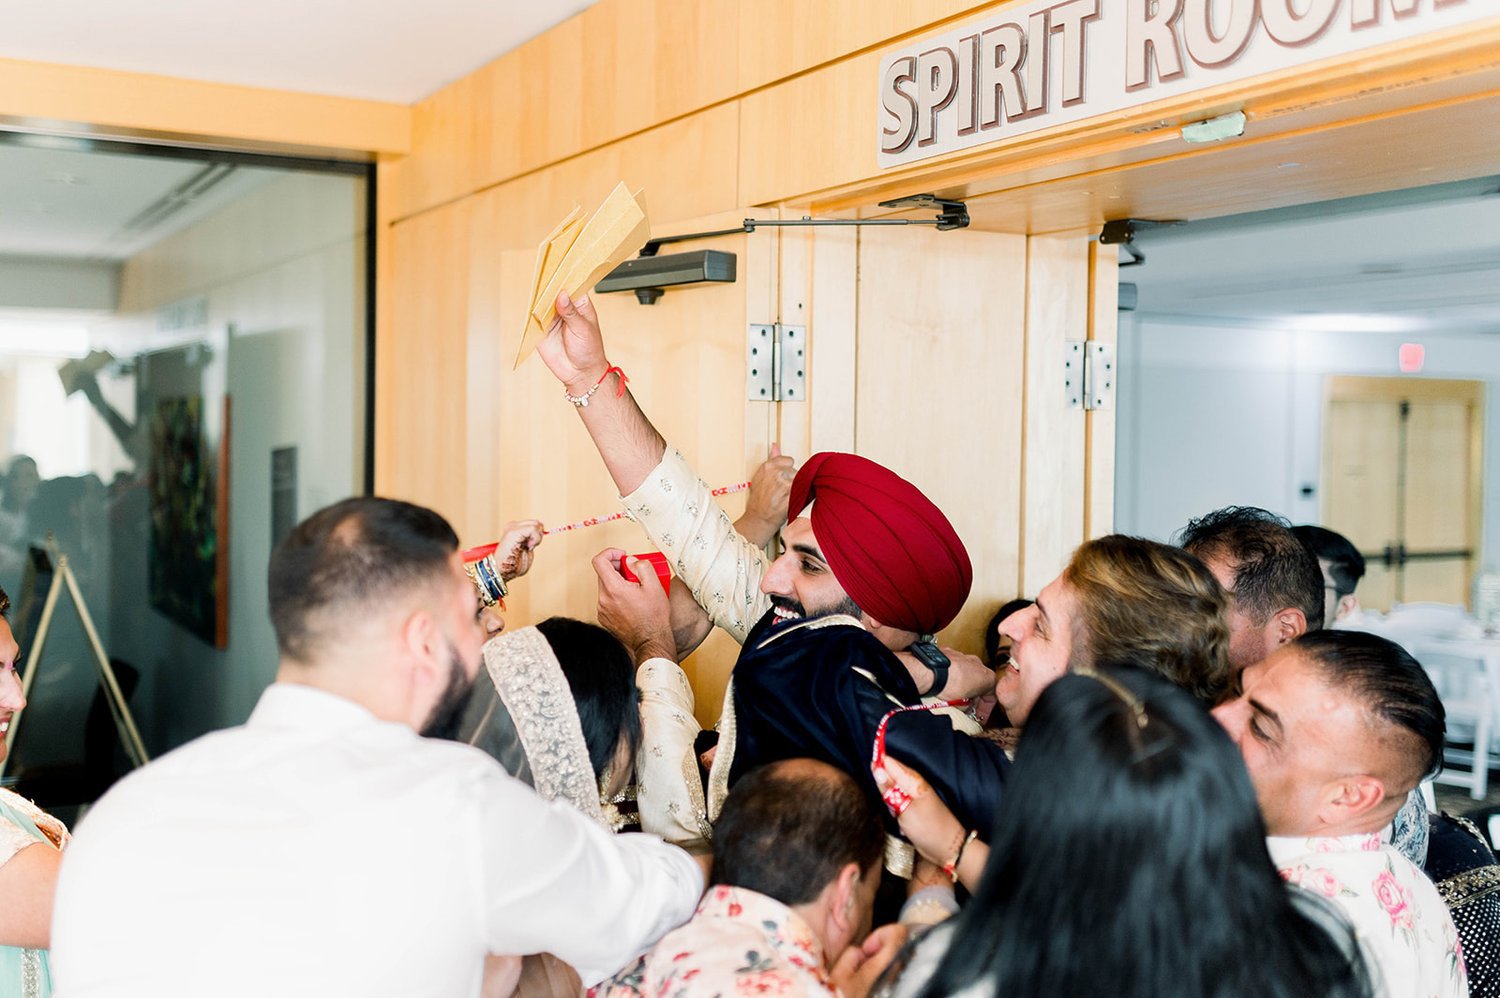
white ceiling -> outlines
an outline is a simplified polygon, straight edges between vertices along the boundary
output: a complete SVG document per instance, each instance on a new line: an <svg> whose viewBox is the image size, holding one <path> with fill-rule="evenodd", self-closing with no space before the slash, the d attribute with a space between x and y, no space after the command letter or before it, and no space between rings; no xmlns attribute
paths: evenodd
<svg viewBox="0 0 1500 998"><path fill-rule="evenodd" d="M0 0L0 57L160 74L168 76L411 104L591 6L596 0L306 0L153 0L140 4L115 0L70 0L48 3Z"/></svg>
<svg viewBox="0 0 1500 998"><path fill-rule="evenodd" d="M146 228L129 226L144 210L168 197L207 167L198 160L79 150L63 139L61 148L0 144L0 256L62 258L107 261L125 259L277 177L279 171L238 166L202 195L181 197L175 212Z"/></svg>
<svg viewBox="0 0 1500 998"><path fill-rule="evenodd" d="M1275 324L1281 328L1418 332L1435 330L1500 332L1500 182L1477 181L1430 190L1442 200L1413 194L1361 199L1355 202L1141 231L1135 243L1146 255L1146 264L1120 270L1120 280L1137 284L1140 314Z"/></svg>

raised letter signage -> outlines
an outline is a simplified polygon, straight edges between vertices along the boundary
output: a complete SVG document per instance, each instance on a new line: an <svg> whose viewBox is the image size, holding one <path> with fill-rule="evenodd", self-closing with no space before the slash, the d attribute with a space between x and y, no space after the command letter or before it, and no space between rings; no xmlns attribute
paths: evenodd
<svg viewBox="0 0 1500 998"><path fill-rule="evenodd" d="M916 40L886 54L880 66L878 112L878 162L882 169L1161 99L1489 18L1500 17L1500 0L1032 0L1008 5L938 36Z"/></svg>

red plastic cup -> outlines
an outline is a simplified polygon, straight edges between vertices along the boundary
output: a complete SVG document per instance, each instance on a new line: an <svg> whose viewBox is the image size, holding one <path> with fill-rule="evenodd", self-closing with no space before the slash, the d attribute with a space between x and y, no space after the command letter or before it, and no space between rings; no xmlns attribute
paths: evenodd
<svg viewBox="0 0 1500 998"><path fill-rule="evenodd" d="M628 563L629 557L649 561L655 570L656 575L664 590L670 592L671 571L666 556L661 552L647 552L622 558L621 567L621 574L627 581L634 582L641 581L630 568Z"/></svg>

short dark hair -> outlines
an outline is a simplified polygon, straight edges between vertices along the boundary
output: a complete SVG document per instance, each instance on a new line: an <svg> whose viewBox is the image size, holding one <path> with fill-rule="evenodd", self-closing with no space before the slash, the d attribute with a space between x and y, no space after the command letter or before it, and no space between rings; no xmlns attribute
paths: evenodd
<svg viewBox="0 0 1500 998"><path fill-rule="evenodd" d="M1366 572L1365 558L1345 536L1327 528L1315 525L1300 525L1292 528L1293 533L1315 559L1329 562L1329 574L1333 582L1336 594L1340 598L1354 593L1358 583Z"/></svg>
<svg viewBox="0 0 1500 998"><path fill-rule="evenodd" d="M1318 668L1324 683L1332 689L1347 691L1372 716L1407 733L1405 752L1411 762L1411 787L1436 774L1441 767L1445 732L1445 709L1430 677L1414 657L1398 644L1375 634L1355 631L1327 630L1303 634L1293 645Z"/></svg>
<svg viewBox="0 0 1500 998"><path fill-rule="evenodd" d="M459 540L447 521L433 510L403 501L373 497L353 497L322 509L300 523L274 548L268 570L269 613L281 655L299 662L310 662L338 616L368 609L399 594L434 583L446 572Z"/></svg>
<svg viewBox="0 0 1500 998"><path fill-rule="evenodd" d="M0 586L0 618L4 618L7 615L11 605L10 599L2 586Z"/></svg>
<svg viewBox="0 0 1500 998"><path fill-rule="evenodd" d="M1034 604L1033 599L1017 598L1002 604L988 621L984 634L985 663L993 666L999 649L999 639L998 626L1011 615Z"/></svg>
<svg viewBox="0 0 1500 998"><path fill-rule="evenodd" d="M867 873L883 857L885 840L881 816L857 783L846 773L810 759L791 759L758 768L736 782L714 824L712 882L756 891L790 906L811 902L851 862Z"/></svg>
<svg viewBox="0 0 1500 998"><path fill-rule="evenodd" d="M556 615L535 625L551 647L572 693L594 773L600 777L613 760L622 740L627 747L627 766L632 764L642 740L639 695L635 681L635 665L632 655L616 637L599 625Z"/></svg>
<svg viewBox="0 0 1500 998"><path fill-rule="evenodd" d="M1323 627L1324 606L1322 573L1315 558L1292 532L1289 521L1260 507L1228 506L1188 522L1179 535L1178 544L1206 561L1219 556L1234 561L1233 601L1257 627L1264 626L1274 612L1289 606L1303 612L1309 632Z"/></svg>

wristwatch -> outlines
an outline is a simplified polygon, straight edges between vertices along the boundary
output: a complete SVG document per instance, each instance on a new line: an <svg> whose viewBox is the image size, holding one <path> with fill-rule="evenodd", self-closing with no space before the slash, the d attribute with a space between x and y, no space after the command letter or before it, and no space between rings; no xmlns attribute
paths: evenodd
<svg viewBox="0 0 1500 998"><path fill-rule="evenodd" d="M920 695L927 696L934 696L940 693L947 683L950 664L950 660L930 638L925 638L910 645L908 650L926 667L934 674L933 684Z"/></svg>

